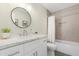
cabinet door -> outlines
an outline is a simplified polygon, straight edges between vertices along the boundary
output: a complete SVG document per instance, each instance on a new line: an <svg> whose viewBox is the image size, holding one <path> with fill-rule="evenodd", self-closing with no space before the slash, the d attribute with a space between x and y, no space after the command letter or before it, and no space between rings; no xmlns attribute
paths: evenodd
<svg viewBox="0 0 79 59"><path fill-rule="evenodd" d="M47 56L47 42L45 40L37 49L37 55L40 56Z"/></svg>
<svg viewBox="0 0 79 59"><path fill-rule="evenodd" d="M28 54L31 56L47 56L47 44L46 40L41 40L40 44L41 43L42 44L38 45L39 46L34 48L36 49L31 50Z"/></svg>
<svg viewBox="0 0 79 59"><path fill-rule="evenodd" d="M0 50L0 56L22 56L23 54L23 46L21 44L20 46L16 46L2 50Z"/></svg>
<svg viewBox="0 0 79 59"><path fill-rule="evenodd" d="M32 55L35 51L36 48L41 44L41 40L36 40L34 41L33 41L29 43L24 44L23 47L24 56Z"/></svg>

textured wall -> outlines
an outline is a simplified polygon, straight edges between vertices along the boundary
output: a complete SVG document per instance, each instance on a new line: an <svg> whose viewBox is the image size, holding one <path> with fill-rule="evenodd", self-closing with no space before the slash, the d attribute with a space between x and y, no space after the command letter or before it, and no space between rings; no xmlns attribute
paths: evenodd
<svg viewBox="0 0 79 59"><path fill-rule="evenodd" d="M58 11L52 14L56 16L56 39L67 40L68 41L72 41L79 42L79 5L76 5L69 8L66 8L62 10Z"/></svg>

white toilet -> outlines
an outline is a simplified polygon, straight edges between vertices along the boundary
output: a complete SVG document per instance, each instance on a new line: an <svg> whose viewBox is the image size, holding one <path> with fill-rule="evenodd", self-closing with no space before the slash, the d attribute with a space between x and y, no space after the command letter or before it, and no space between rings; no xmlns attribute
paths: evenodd
<svg viewBox="0 0 79 59"><path fill-rule="evenodd" d="M48 42L47 45L47 50L48 56L55 56L56 45L53 43Z"/></svg>

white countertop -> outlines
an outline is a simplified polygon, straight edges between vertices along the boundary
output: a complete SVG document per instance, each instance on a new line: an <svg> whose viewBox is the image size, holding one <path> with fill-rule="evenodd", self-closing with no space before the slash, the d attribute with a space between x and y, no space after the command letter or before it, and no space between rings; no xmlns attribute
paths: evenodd
<svg viewBox="0 0 79 59"><path fill-rule="evenodd" d="M0 39L0 50L10 47L12 46L19 45L25 42L25 43L27 43L32 41L37 40L41 38L46 38L47 37L47 35L43 35L43 34L31 34L26 36L22 36L21 38L20 36L16 35L15 36L12 36L9 38L8 39ZM37 38L39 38L37 39Z"/></svg>

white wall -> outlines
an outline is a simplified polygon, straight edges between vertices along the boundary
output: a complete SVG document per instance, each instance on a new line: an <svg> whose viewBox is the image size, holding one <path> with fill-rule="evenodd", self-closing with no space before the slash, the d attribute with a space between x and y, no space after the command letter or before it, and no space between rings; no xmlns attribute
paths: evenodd
<svg viewBox="0 0 79 59"><path fill-rule="evenodd" d="M43 34L47 34L47 10L43 8L40 4L10 4L4 3L0 3L0 29L3 28L7 27L11 28L13 33L17 33L22 32L22 29L19 28L15 26L12 22L10 16L11 18L11 10L16 7L22 7L27 9L31 16L32 22L31 26L25 29L29 32L27 33L33 33L37 31L39 33ZM29 7L28 8L28 6L29 6ZM32 29L32 30L31 31L31 29Z"/></svg>

